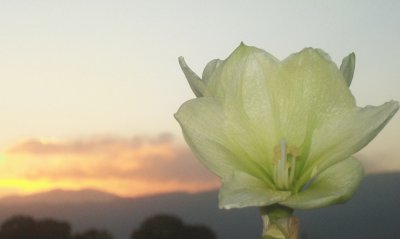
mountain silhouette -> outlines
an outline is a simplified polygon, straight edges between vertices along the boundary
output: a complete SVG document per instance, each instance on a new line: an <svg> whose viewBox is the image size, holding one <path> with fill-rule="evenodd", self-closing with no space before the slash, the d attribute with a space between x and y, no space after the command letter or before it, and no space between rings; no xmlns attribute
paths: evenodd
<svg viewBox="0 0 400 239"><path fill-rule="evenodd" d="M92 227L108 229L116 239L128 239L133 230L137 229L143 220L157 214L163 214L175 215L190 224L201 224L207 226L216 233L218 239L259 239L262 227L258 209L252 208L225 210L218 209L218 191L213 191L194 194L182 193L175 193L136 198L121 198L114 195L93 190L71 191L56 190L51 192L38 194L25 197L11 197L0 199L0 222L13 215L31 215L38 218L54 218L70 222L74 231L83 231ZM303 239L400 239L400 222L398 218L400 214L400 173L368 175L364 180L352 200L344 204L310 211L296 211L296 215L300 217L301 223L301 234Z"/></svg>
<svg viewBox="0 0 400 239"><path fill-rule="evenodd" d="M112 194L90 189L80 190L77 191L57 189L49 191L35 194L27 196L8 196L0 199L0 204L23 204L42 203L57 204L72 203L95 202L104 202L113 200L118 198L118 196Z"/></svg>

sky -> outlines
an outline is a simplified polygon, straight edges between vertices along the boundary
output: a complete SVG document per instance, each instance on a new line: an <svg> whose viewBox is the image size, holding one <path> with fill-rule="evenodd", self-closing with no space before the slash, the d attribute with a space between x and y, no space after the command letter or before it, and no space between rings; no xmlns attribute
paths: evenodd
<svg viewBox="0 0 400 239"><path fill-rule="evenodd" d="M378 105L390 100L400 100L400 1L271 1L267 0L243 1L185 1L181 0L161 1L138 1L130 0L98 1L17 0L0 2L0 197L12 194L27 194L59 188L74 190L93 188L125 196L136 196L176 191L194 192L216 188L219 184L217 178L209 173L195 158L185 144L179 126L172 116L182 103L194 97L179 67L177 57L184 56L188 64L200 75L205 65L214 58L225 59L241 42L264 49L280 59L307 47L323 48L337 64L352 51L356 53L356 70L351 89L359 106ZM378 137L357 155L369 173L400 171L399 135L400 129L400 118L397 114Z"/></svg>

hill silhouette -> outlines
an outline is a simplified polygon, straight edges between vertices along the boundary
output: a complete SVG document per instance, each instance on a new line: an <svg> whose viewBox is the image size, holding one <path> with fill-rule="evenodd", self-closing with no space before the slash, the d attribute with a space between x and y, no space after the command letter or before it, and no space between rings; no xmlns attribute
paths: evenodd
<svg viewBox="0 0 400 239"><path fill-rule="evenodd" d="M218 239L260 239L261 223L257 208L251 208L231 210L218 210L218 191L205 192L196 194L175 193L139 198L123 198L96 191L90 192L99 197L107 200L99 200L95 197L80 197L80 192L55 191L31 196L0 199L0 222L13 215L22 214L42 218L50 217L70 222L74 230L81 231L94 227L108 229L116 239L128 239L133 230L139 228L140 224L144 219L160 213L176 215L189 224L203 224L215 232ZM345 204L316 210L295 212L301 219L301 228L304 238L311 239L377 239L399 239L400 235L398 215L400 215L400 173L369 175L363 181L354 198ZM53 198L55 194L65 195L64 200L49 201L40 199ZM74 195L74 200L69 201L70 193Z"/></svg>
<svg viewBox="0 0 400 239"><path fill-rule="evenodd" d="M26 204L39 203L60 204L64 204L90 202L104 202L113 200L118 198L118 196L112 194L90 189L81 190L77 191L56 189L49 191L35 194L27 196L8 196L0 199L0 204Z"/></svg>

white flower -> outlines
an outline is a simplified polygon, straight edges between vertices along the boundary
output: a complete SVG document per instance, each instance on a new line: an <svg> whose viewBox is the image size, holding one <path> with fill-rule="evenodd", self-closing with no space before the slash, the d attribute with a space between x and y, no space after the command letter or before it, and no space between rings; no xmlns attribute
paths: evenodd
<svg viewBox="0 0 400 239"><path fill-rule="evenodd" d="M349 89L354 70L354 53L344 59L339 69L326 53L318 49L307 48L280 61L263 50L241 44L225 61L213 60L206 66L201 79L188 67L182 57L178 60L197 98L185 102L175 115L181 126L187 143L198 158L213 172L221 178L223 185L220 191L220 207L227 208L280 204L288 207L302 209L316 208L343 202L350 198L356 189L363 175L362 166L351 156L371 141L393 116L399 108L398 102L392 101L379 106L357 107L353 96Z"/></svg>

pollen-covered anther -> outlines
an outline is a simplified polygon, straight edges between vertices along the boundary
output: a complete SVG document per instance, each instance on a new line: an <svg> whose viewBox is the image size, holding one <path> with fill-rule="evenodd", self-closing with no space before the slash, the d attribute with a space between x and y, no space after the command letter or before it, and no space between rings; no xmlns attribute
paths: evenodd
<svg viewBox="0 0 400 239"><path fill-rule="evenodd" d="M296 166L296 159L300 154L298 148L293 146L288 146L285 139L281 139L279 145L274 148L274 158L275 166L274 179L278 189L287 190L291 188L295 176Z"/></svg>

